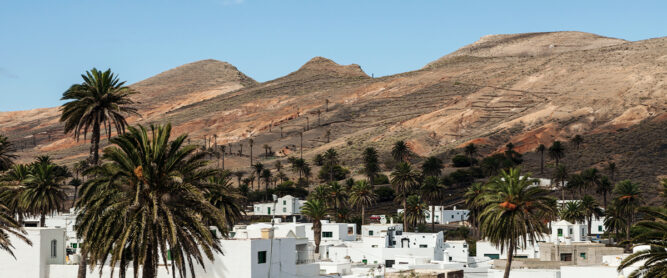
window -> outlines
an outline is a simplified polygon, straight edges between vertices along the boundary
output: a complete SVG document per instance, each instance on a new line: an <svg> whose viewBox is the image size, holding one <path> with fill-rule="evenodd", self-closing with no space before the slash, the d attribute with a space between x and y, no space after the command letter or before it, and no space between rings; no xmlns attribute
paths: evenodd
<svg viewBox="0 0 667 278"><path fill-rule="evenodd" d="M371 245L372 248L378 248L378 245Z"/></svg>
<svg viewBox="0 0 667 278"><path fill-rule="evenodd" d="M396 231L395 234L398 235L402 235L402 231Z"/></svg>
<svg viewBox="0 0 667 278"><path fill-rule="evenodd" d="M572 235L573 234L573 230L571 227L569 230L569 234Z"/></svg>
<svg viewBox="0 0 667 278"><path fill-rule="evenodd" d="M427 248L427 245L423 244L421 244L420 243L419 248Z"/></svg>
<svg viewBox="0 0 667 278"><path fill-rule="evenodd" d="M558 236L563 236L563 229L559 228L560 229L557 229Z"/></svg>
<svg viewBox="0 0 667 278"><path fill-rule="evenodd" d="M270 215L271 213L271 208L269 207L267 207L267 211L268 213L266 214Z"/></svg>
<svg viewBox="0 0 667 278"><path fill-rule="evenodd" d="M325 238L331 238L333 237L333 233L331 232L322 232L322 237Z"/></svg>
<svg viewBox="0 0 667 278"><path fill-rule="evenodd" d="M369 230L368 234L369 236L373 236L373 231L371 230Z"/></svg>
<svg viewBox="0 0 667 278"><path fill-rule="evenodd" d="M354 234L353 227L348 227L348 232L347 230L348 235L353 235Z"/></svg>
<svg viewBox="0 0 667 278"><path fill-rule="evenodd" d="M454 219L454 215L451 215L451 218Z"/></svg>
<svg viewBox="0 0 667 278"><path fill-rule="evenodd" d="M286 200L283 200L283 205L286 205Z"/></svg>
<svg viewBox="0 0 667 278"><path fill-rule="evenodd" d="M283 213L286 213L286 207L283 207Z"/></svg>
<svg viewBox="0 0 667 278"><path fill-rule="evenodd" d="M52 240L51 243L51 256L52 258L56 258L57 256L57 240Z"/></svg>
<svg viewBox="0 0 667 278"><path fill-rule="evenodd" d="M598 227L598 232L602 232L603 231L603 227L604 226L600 225Z"/></svg>
<svg viewBox="0 0 667 278"><path fill-rule="evenodd" d="M499 259L499 254L484 254L485 257L489 257L491 259Z"/></svg>
<svg viewBox="0 0 667 278"><path fill-rule="evenodd" d="M448 258L450 262L453 260L453 257L449 256L449 258Z"/></svg>
<svg viewBox="0 0 667 278"><path fill-rule="evenodd" d="M77 243L71 243L71 248L72 248L76 249L78 245Z"/></svg>
<svg viewBox="0 0 667 278"><path fill-rule="evenodd" d="M572 253L564 253L560 254L560 260L563 261L572 261Z"/></svg>
<svg viewBox="0 0 667 278"><path fill-rule="evenodd" d="M266 263L266 259L267 251L259 251L258 254L258 264L262 264Z"/></svg>
<svg viewBox="0 0 667 278"><path fill-rule="evenodd" d="M584 259L586 259L586 253L580 253L579 256Z"/></svg>

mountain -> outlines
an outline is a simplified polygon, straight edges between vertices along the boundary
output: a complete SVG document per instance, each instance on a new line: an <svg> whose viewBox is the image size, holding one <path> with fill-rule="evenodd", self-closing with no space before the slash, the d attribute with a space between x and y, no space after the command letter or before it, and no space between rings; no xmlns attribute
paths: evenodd
<svg viewBox="0 0 667 278"><path fill-rule="evenodd" d="M226 167L233 169L248 167L248 138L254 138L254 156L263 156L265 143L281 156L292 155L297 151L303 135L304 157L309 158L329 148L336 148L348 167L357 168L361 151L369 145L380 149L383 162L388 160L388 149L397 140L405 140L416 154L421 156L438 155L446 159L470 142L479 143L482 155L500 151L507 142L513 142L517 150L526 154L527 161L535 161L535 146L557 140L568 141L574 135L581 134L585 140L579 151L568 145L567 159L579 157L580 153L590 153L570 162L573 171L615 160L620 170L618 178L632 178L646 184L655 184L657 176L666 175L663 165L667 165L667 130L658 127L667 126L667 41L665 37L633 42L579 32L551 32L487 36L414 71L372 79L357 65L340 65L326 58L315 57L288 75L259 84L227 63L210 60L196 62L173 69L130 86L141 92L136 97L143 118L130 120L135 123L173 122L176 133L188 132L193 143L203 144L204 137L216 136L218 144L229 144L234 154L244 145L243 156L231 155L226 156ZM0 113L0 133L8 134L14 142L28 146L20 155L27 159L38 153L48 153L67 163L84 157L88 146L64 136L57 122L57 110L46 110ZM48 142L42 134L34 148L29 136L44 131L51 132L53 138ZM654 161L642 165L642 171L637 171L636 161ZM650 152L639 151L648 143L652 146ZM630 140L636 132L642 136L641 140Z"/></svg>

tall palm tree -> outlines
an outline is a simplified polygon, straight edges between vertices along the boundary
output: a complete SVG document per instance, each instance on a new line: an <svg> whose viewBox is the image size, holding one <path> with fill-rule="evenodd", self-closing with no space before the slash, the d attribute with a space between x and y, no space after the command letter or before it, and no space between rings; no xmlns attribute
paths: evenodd
<svg viewBox="0 0 667 278"><path fill-rule="evenodd" d="M421 200L419 196L415 195L410 195L406 201L406 207L403 213L403 218L404 222L408 223L411 228L412 226L414 231L418 225L425 222L425 213L428 209L427 205Z"/></svg>
<svg viewBox="0 0 667 278"><path fill-rule="evenodd" d="M365 220L365 208L374 204L377 199L377 195L373 192L373 187L370 183L365 180L356 181L350 192L349 201L353 207L361 208L361 222L363 227Z"/></svg>
<svg viewBox="0 0 667 278"><path fill-rule="evenodd" d="M616 164L613 162L608 162L606 169L609 173L609 177L610 177L612 183L615 182L615 174L617 170Z"/></svg>
<svg viewBox="0 0 667 278"><path fill-rule="evenodd" d="M25 164L15 164L0 178L0 182L6 182L4 183L0 183L0 204L4 204L11 213L13 215L17 215L19 225L23 225L23 217L25 216L26 212L21 203L21 195L25 187L25 180L27 180L32 168Z"/></svg>
<svg viewBox="0 0 667 278"><path fill-rule="evenodd" d="M561 194L561 201L564 202L564 193L565 181L567 181L569 176L567 167L564 165L557 165L556 168L553 179L557 183L560 188Z"/></svg>
<svg viewBox="0 0 667 278"><path fill-rule="evenodd" d="M376 149L372 147L367 147L363 153L364 173L368 178L371 185L374 185L374 179L380 171L378 160L378 154Z"/></svg>
<svg viewBox="0 0 667 278"><path fill-rule="evenodd" d="M616 196L615 200L617 209L626 217L626 240L630 240L630 229L634 221L635 215L643 200L641 196L641 191L639 185L629 180L625 180L618 183L615 187L613 191L614 195Z"/></svg>
<svg viewBox="0 0 667 278"><path fill-rule="evenodd" d="M439 177L441 174L444 167L443 164L442 160L434 156L429 156L422 165L422 172L424 176Z"/></svg>
<svg viewBox="0 0 667 278"><path fill-rule="evenodd" d="M628 277L633 278L667 277L667 239L665 235L667 235L667 209L658 207L652 207L650 208L642 208L641 212L647 216L647 219L638 222L634 225L638 232L632 239L637 244L641 244L650 245L649 249L636 252L624 259L618 267L618 272L638 263L644 263L640 267L633 271Z"/></svg>
<svg viewBox="0 0 667 278"><path fill-rule="evenodd" d="M469 211L469 215L468 219L473 230L473 234L476 239L479 239L480 235L479 224L478 218L482 210L486 206L483 199L483 195L484 185L481 183L474 183L468 188L464 194L465 204Z"/></svg>
<svg viewBox="0 0 667 278"><path fill-rule="evenodd" d="M233 175L237 178L237 185L239 186L241 185L241 181L243 177L245 174L245 172L243 171L236 171L232 173L234 174Z"/></svg>
<svg viewBox="0 0 667 278"><path fill-rule="evenodd" d="M45 219L46 215L63 209L66 196L64 189L62 186L66 176L64 176L58 166L48 161L41 161L43 162L34 163L29 174L24 182L25 186L21 193L20 198L21 207L28 213L32 215L40 215L40 227L45 227Z"/></svg>
<svg viewBox="0 0 667 278"><path fill-rule="evenodd" d="M598 193L602 194L603 198L603 206L606 210L607 206L607 195L613 190L613 186L611 181L610 180L607 176L602 176L600 179L598 184L596 190Z"/></svg>
<svg viewBox="0 0 667 278"><path fill-rule="evenodd" d="M583 142L584 141L582 136L578 134L571 139L571 141L575 146L577 151L578 151L580 146Z"/></svg>
<svg viewBox="0 0 667 278"><path fill-rule="evenodd" d="M325 152L323 156L324 162L324 166L329 168L329 172L330 176L329 177L329 181L334 181L334 175L333 177L335 166L339 165L339 160L337 152L332 147Z"/></svg>
<svg viewBox="0 0 667 278"><path fill-rule="evenodd" d="M626 227L627 223L626 219L621 210L617 208L615 200L609 207L605 207L605 216L604 225L606 230L612 232L613 230L614 238L614 242L619 242L620 235L619 231L621 231Z"/></svg>
<svg viewBox="0 0 667 278"><path fill-rule="evenodd" d="M555 160L555 163L557 167L559 165L559 161L565 156L565 149L560 141L554 141L550 147L548 148L548 152L550 157Z"/></svg>
<svg viewBox="0 0 667 278"><path fill-rule="evenodd" d="M112 129L115 128L118 134L122 134L127 126L126 117L132 115L138 115L136 108L132 107L133 102L129 97L136 92L119 80L117 76L108 69L102 72L94 68L81 75L84 82L72 85L63 95L61 100L69 101L60 107L62 113L59 121L64 122L65 133L73 133L77 141L83 133L84 139L90 130L91 134L91 147L90 151L92 164L97 164L99 159L99 147L101 136L101 128L103 124L108 137L111 138Z"/></svg>
<svg viewBox="0 0 667 278"><path fill-rule="evenodd" d="M393 145L391 153L392 157L398 162L406 162L410 159L411 152L408 146L403 140L399 140Z"/></svg>
<svg viewBox="0 0 667 278"><path fill-rule="evenodd" d="M245 203L245 199L241 194L238 189L233 187L230 174L222 173L208 178L205 189L205 197L212 205L221 211L227 223L227 227L232 227L240 220L245 213L242 204Z"/></svg>
<svg viewBox="0 0 667 278"><path fill-rule="evenodd" d="M586 190L590 188L597 188L601 182L602 177L599 170L596 168L591 168L584 170L582 173L582 179L583 177L585 183L583 184L585 185L583 189ZM580 198L583 194L580 190Z"/></svg>
<svg viewBox="0 0 667 278"><path fill-rule="evenodd" d="M270 169L263 169L261 173L261 178L264 180L265 184L265 190L267 193L268 195L268 188L272 178L272 171L271 173Z"/></svg>
<svg viewBox="0 0 667 278"><path fill-rule="evenodd" d="M253 161L253 149L254 141L251 137L248 141L249 143L250 159L250 167L252 167L254 166Z"/></svg>
<svg viewBox="0 0 667 278"><path fill-rule="evenodd" d="M545 145L544 144L540 144L537 148L536 151L540 153L540 173L543 174L544 172L544 153L546 149Z"/></svg>
<svg viewBox="0 0 667 278"><path fill-rule="evenodd" d="M407 198L414 190L417 185L417 181L419 174L415 172L410 164L406 162L402 162L396 166L395 170L391 174L391 183L393 188L397 195L397 200L401 201L405 212L407 210ZM407 219L405 216L403 219L403 229L407 232Z"/></svg>
<svg viewBox="0 0 667 278"><path fill-rule="evenodd" d="M321 201L317 199L312 199L305 202L301 208L301 213L305 216L309 217L313 224L312 229L314 233L315 253L319 254L319 250L321 239L321 233L322 227L321 220L323 220L327 213L327 208L325 204Z"/></svg>
<svg viewBox="0 0 667 278"><path fill-rule="evenodd" d="M224 170L225 170L225 156L226 146L224 145L220 145L219 147L218 145L219 151L219 152L221 159L221 169Z"/></svg>
<svg viewBox="0 0 667 278"><path fill-rule="evenodd" d="M332 182L328 184L328 197L326 200L326 202L330 208L332 208L334 214L337 214L339 209L345 206L347 197L347 193L344 187L337 182ZM341 219L336 219L339 221Z"/></svg>
<svg viewBox="0 0 667 278"><path fill-rule="evenodd" d="M477 152L478 150L477 146L473 143L469 143L471 144L466 145L464 149L465 153L467 154L471 164L472 165L474 160L474 156Z"/></svg>
<svg viewBox="0 0 667 278"><path fill-rule="evenodd" d="M0 249L8 253L15 258L13 251L14 247L12 243L9 239L10 234L30 245L33 243L25 236L27 234L19 222L14 219L12 211L5 206L0 202Z"/></svg>
<svg viewBox="0 0 667 278"><path fill-rule="evenodd" d="M84 239L83 247L90 256L92 265L109 263L112 269L119 264L123 277L129 261L133 261L135 278L141 267L143 278L156 277L159 260L167 261L167 253L170 253L174 265L181 277L189 270L194 278L193 261L201 265L205 259L214 260L214 252L221 252L220 243L208 227L215 227L224 237L229 229L227 216L206 199L209 187L208 179L216 174L218 170L206 168L205 153L196 152L196 145L184 145L187 135L182 135L171 141L171 124L163 126L151 126L149 132L144 126L129 127L127 133L111 139L112 146L105 149L103 156L105 163L90 170L93 179L84 184L77 206L79 210L75 227L78 235Z"/></svg>
<svg viewBox="0 0 667 278"><path fill-rule="evenodd" d="M6 136L0 134L0 173L10 168L13 163L13 161L17 156L13 154L15 150L12 144Z"/></svg>
<svg viewBox="0 0 667 278"><path fill-rule="evenodd" d="M597 219L605 214L600 207L598 202L593 197L589 195L585 195L581 200L581 207L587 219L588 231L588 236L590 237L592 233L591 230L593 216Z"/></svg>
<svg viewBox="0 0 667 278"><path fill-rule="evenodd" d="M445 192L445 188L440 183L439 179L435 176L428 176L423 182L420 189L421 196L426 203L431 206L431 220L432 232L435 232L434 220L435 218L435 205L443 199Z"/></svg>
<svg viewBox="0 0 667 278"><path fill-rule="evenodd" d="M261 176L261 172L264 170L264 166L262 163L258 162L256 164L252 165L252 167L254 170L256 174L257 180L257 190L261 190L260 180Z"/></svg>
<svg viewBox="0 0 667 278"><path fill-rule="evenodd" d="M509 278L513 255L516 249L525 247L528 240L535 242L548 231L548 227L541 217L545 211L554 210L549 205L548 191L542 188L533 186L532 178L528 175L522 176L519 169L512 168L507 171L502 170L499 176L493 178L485 187L483 195L484 208L479 217L482 236L503 250L507 247L508 258L503 278Z"/></svg>

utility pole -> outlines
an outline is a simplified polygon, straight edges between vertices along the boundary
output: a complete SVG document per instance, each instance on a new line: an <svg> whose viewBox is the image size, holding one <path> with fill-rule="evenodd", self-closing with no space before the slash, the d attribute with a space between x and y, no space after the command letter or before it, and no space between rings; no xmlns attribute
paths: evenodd
<svg viewBox="0 0 667 278"><path fill-rule="evenodd" d="M309 130L309 117L306 116L307 125L306 126L306 130Z"/></svg>
<svg viewBox="0 0 667 278"><path fill-rule="evenodd" d="M298 133L300 134L300 157L302 160L303 156L303 132Z"/></svg>

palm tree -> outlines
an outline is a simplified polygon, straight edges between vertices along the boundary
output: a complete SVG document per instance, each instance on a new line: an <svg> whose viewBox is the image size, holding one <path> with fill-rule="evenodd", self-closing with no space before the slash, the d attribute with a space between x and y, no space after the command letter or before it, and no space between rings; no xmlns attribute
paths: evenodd
<svg viewBox="0 0 667 278"><path fill-rule="evenodd" d="M627 226L627 222L621 210L617 208L615 200L609 207L605 207L605 218L604 223L606 231L613 231L614 235L614 241L619 243L619 231L623 230Z"/></svg>
<svg viewBox="0 0 667 278"><path fill-rule="evenodd" d="M606 167L606 169L609 173L609 177L610 177L612 183L615 182L615 174L617 170L616 164L613 162L609 162Z"/></svg>
<svg viewBox="0 0 667 278"><path fill-rule="evenodd" d="M471 144L466 145L464 150L466 154L467 154L472 165L474 160L474 156L477 152L477 146L473 143L469 143Z"/></svg>
<svg viewBox="0 0 667 278"><path fill-rule="evenodd" d="M650 249L639 251L632 254L623 260L618 268L619 272L635 264L643 262L643 265L632 272L628 277L635 278L646 277L644 278L655 277L667 277L667 240L665 236L667 233L667 209L658 207L653 207L649 208L642 208L641 212L650 218L635 223L635 227L638 232L632 239L637 244L642 244L649 245Z"/></svg>
<svg viewBox="0 0 667 278"><path fill-rule="evenodd" d="M377 200L377 196L373 190L373 186L365 180L358 180L352 188L350 192L349 202L355 207L361 207L361 223L363 227L365 218L365 208L374 204Z"/></svg>
<svg viewBox="0 0 667 278"><path fill-rule="evenodd" d="M269 170L271 169L263 169L261 173L261 178L264 180L265 184L265 190L267 193L268 195L268 190L269 184L271 181L272 176L273 176L271 171Z"/></svg>
<svg viewBox="0 0 667 278"><path fill-rule="evenodd" d="M550 157L555 160L556 167L557 166L559 165L559 161L565 156L565 150L561 142L559 141L554 141L550 147L548 148L548 152Z"/></svg>
<svg viewBox="0 0 667 278"><path fill-rule="evenodd" d="M66 199L66 195L63 186L63 182L66 177L58 166L48 161L34 163L29 174L24 182L25 186L22 191L20 197L20 206L28 213L32 215L40 215L40 227L45 227L45 219L46 215L63 209L63 206Z"/></svg>
<svg viewBox="0 0 667 278"><path fill-rule="evenodd" d="M407 162L409 159L411 154L408 146L403 140L399 140L393 145L391 153L393 158L398 162Z"/></svg>
<svg viewBox="0 0 667 278"><path fill-rule="evenodd" d="M545 145L541 144L537 147L536 151L540 153L540 173L543 174L544 172L544 153L546 149Z"/></svg>
<svg viewBox="0 0 667 278"><path fill-rule="evenodd" d="M425 222L425 213L428 209L427 205L421 200L419 196L415 195L412 195L407 198L406 203L406 208L403 213L403 220L408 223L412 227L414 231L418 225Z"/></svg>
<svg viewBox="0 0 667 278"><path fill-rule="evenodd" d="M474 183L468 188L464 194L465 204L469 211L469 217L468 217L470 224L473 229L474 238L479 239L480 234L478 218L481 212L485 205L483 202L483 192L484 188L483 184L479 183Z"/></svg>
<svg viewBox="0 0 667 278"><path fill-rule="evenodd" d="M556 170L554 174L554 180L558 185L560 187L561 195L561 201L564 202L564 189L565 185L564 182L569 179L568 178L568 170L566 166L564 165L556 165Z"/></svg>
<svg viewBox="0 0 667 278"><path fill-rule="evenodd" d="M613 186L611 181L610 180L607 176L602 176L599 181L598 185L597 186L597 192L602 194L603 198L603 206L606 210L607 206L607 195L613 190Z"/></svg>
<svg viewBox="0 0 667 278"><path fill-rule="evenodd" d="M4 204L11 213L13 215L17 215L19 225L23 225L23 217L25 216L26 212L21 203L21 195L25 187L24 181L28 179L28 177L31 171L31 166L24 164L15 164L1 177L0 181L3 181L7 183L0 183L0 204Z"/></svg>
<svg viewBox="0 0 667 278"><path fill-rule="evenodd" d="M230 173L226 173L222 173L208 178L208 182L206 183L205 194L205 198L215 207L221 211L226 221L228 227L233 227L242 217L245 214L243 208L242 204L245 203L245 199L241 194L239 190L233 187L231 180Z"/></svg>
<svg viewBox="0 0 667 278"><path fill-rule="evenodd" d="M500 175L491 179L484 189L483 197L484 208L479 217L481 234L493 244L504 250L507 246L507 262L505 268L504 277L509 278L513 255L517 248L524 248L528 240L535 242L542 237L542 234L548 232L548 227L541 217L546 212L554 210L550 205L549 191L539 187L535 187L529 174L522 176L520 170L511 167L508 171L502 170Z"/></svg>
<svg viewBox="0 0 667 278"><path fill-rule="evenodd" d="M219 151L221 159L221 169L224 170L225 170L225 156L226 146L224 145L220 145L219 147Z"/></svg>
<svg viewBox="0 0 667 278"><path fill-rule="evenodd" d="M422 172L424 176L438 177L440 176L443 169L444 168L442 160L434 156L429 156L426 160L422 165Z"/></svg>
<svg viewBox="0 0 667 278"><path fill-rule="evenodd" d="M256 174L258 184L257 189L257 190L261 190L260 182L261 174L262 170L264 170L264 167L262 163L258 162L256 164L252 165L252 167L254 170Z"/></svg>
<svg viewBox="0 0 667 278"><path fill-rule="evenodd" d="M0 203L0 249L8 253L13 257L16 258L12 250L14 247L12 243L9 239L9 234L13 235L19 239L30 245L33 243L25 236L27 234L21 225L21 223L17 222L13 217L14 215L10 209Z"/></svg>
<svg viewBox="0 0 667 278"><path fill-rule="evenodd" d="M245 172L243 171L236 171L232 173L234 174L233 175L237 178L237 185L239 186L241 185L241 181L243 177L245 174Z"/></svg>
<svg viewBox="0 0 667 278"><path fill-rule="evenodd" d="M415 172L410 164L406 162L402 162L396 166L396 168L391 174L391 183L393 188L397 195L397 200L401 201L405 212L407 210L407 198L413 191L417 185L418 173ZM407 219L408 218L404 217L403 222L403 229L407 232Z"/></svg>
<svg viewBox="0 0 667 278"><path fill-rule="evenodd" d="M104 125L108 138L111 138L112 127L119 134L123 134L127 125L125 116L134 115L138 116L136 108L132 107L133 102L129 97L136 92L120 81L117 76L109 69L103 72L94 68L81 75L84 81L80 84L75 84L63 93L61 100L69 100L60 109L62 113L59 121L64 122L65 133L73 132L74 137L77 141L83 133L84 137L91 131L91 147L90 151L92 164L97 164L99 159L99 148L101 133L101 126Z"/></svg>
<svg viewBox="0 0 667 278"><path fill-rule="evenodd" d="M618 183L614 188L613 192L616 196L615 200L616 206L620 213L626 217L626 239L629 240L630 238L630 228L633 224L636 212L642 202L641 191L639 185L629 180L625 180Z"/></svg>
<svg viewBox="0 0 667 278"><path fill-rule="evenodd" d="M435 232L434 220L435 218L435 205L443 199L445 192L445 188L440 184L439 179L435 176L428 176L424 181L420 189L421 196L427 204L431 205L431 220L432 232Z"/></svg>
<svg viewBox="0 0 667 278"><path fill-rule="evenodd" d="M345 206L347 194L344 187L337 182L332 182L328 184L328 196L326 202L332 209L335 214L337 214L339 209ZM341 221L340 218L336 220Z"/></svg>
<svg viewBox="0 0 667 278"><path fill-rule="evenodd" d="M581 201L572 201L564 204L559 213L560 218L564 220L574 224L584 222L586 219L586 214L584 213Z"/></svg>
<svg viewBox="0 0 667 278"><path fill-rule="evenodd" d="M589 195L585 195L581 200L581 208L583 212L587 219L588 229L588 235L590 238L591 234L592 218L594 217L597 219L605 214L600 207L598 202L594 198Z"/></svg>
<svg viewBox="0 0 667 278"><path fill-rule="evenodd" d="M17 156L13 154L15 150L14 149L11 143L7 137L3 135L0 135L0 172L2 172L8 169L13 165L13 161Z"/></svg>
<svg viewBox="0 0 667 278"><path fill-rule="evenodd" d="M334 181L334 175L333 177L335 166L339 165L339 161L337 152L332 147L325 152L323 156L324 162L324 166L329 168L330 175L329 177L329 181Z"/></svg>
<svg viewBox="0 0 667 278"><path fill-rule="evenodd" d="M371 185L375 185L374 179L380 171L380 168L378 162L378 154L376 149L372 147L367 147L363 153L364 173L368 178Z"/></svg>
<svg viewBox="0 0 667 278"><path fill-rule="evenodd" d="M305 216L309 217L313 224L312 229L314 233L315 253L319 254L319 250L321 239L321 233L322 227L321 220L323 220L327 213L327 208L325 204L321 201L317 199L312 199L305 202L301 208L301 213Z"/></svg>
<svg viewBox="0 0 667 278"><path fill-rule="evenodd" d="M327 185L320 185L316 187L315 187L308 197L311 199L315 199L320 201L326 204L326 203L330 196L329 192L329 188L331 188Z"/></svg>
<svg viewBox="0 0 667 278"><path fill-rule="evenodd" d="M584 188L582 189L586 190L589 188L597 188L601 182L601 178L602 178L598 169L596 168L591 168L584 170L581 174L584 181ZM580 197L583 194L580 189Z"/></svg>
<svg viewBox="0 0 667 278"><path fill-rule="evenodd" d="M194 277L193 260L202 265L204 259L214 260L214 252L221 252L220 243L209 227L214 227L225 236L229 228L227 216L206 198L210 188L207 180L219 171L212 169L206 169L205 153L196 152L196 145L183 145L188 135L182 135L171 142L171 124L163 126L152 125L149 132L144 126L129 127L127 133L111 139L112 146L105 149L103 155L105 163L90 170L93 179L84 184L77 206L79 210L75 227L77 234L84 239L83 250L87 250L94 268L96 263L108 263L112 269L119 264L123 277L129 261L134 262L134 273L136 278L138 270L142 267L142 278L156 277L159 260L166 261L168 251L179 274L183 276L189 268Z"/></svg>
<svg viewBox="0 0 667 278"><path fill-rule="evenodd" d="M581 144L584 141L582 136L578 134L571 139L571 141L575 146L577 151L578 151Z"/></svg>

